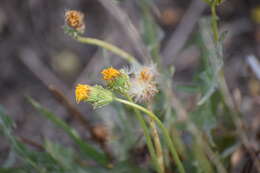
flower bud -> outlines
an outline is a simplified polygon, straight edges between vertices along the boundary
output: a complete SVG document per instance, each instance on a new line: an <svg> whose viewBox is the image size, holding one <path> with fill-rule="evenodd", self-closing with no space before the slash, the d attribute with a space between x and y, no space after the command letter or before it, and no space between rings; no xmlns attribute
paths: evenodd
<svg viewBox="0 0 260 173"><path fill-rule="evenodd" d="M78 84L75 90L75 94L77 103L81 102L82 101L91 103L94 107L94 108L98 108L103 106L112 102L114 97L113 96L112 92L108 90L103 88L103 87L98 85L92 86L82 84Z"/></svg>
<svg viewBox="0 0 260 173"><path fill-rule="evenodd" d="M124 95L128 92L129 88L129 77L125 71L123 70L119 70L115 69L112 67L105 69L100 73L103 75L103 79L106 81L108 88L114 91Z"/></svg>
<svg viewBox="0 0 260 173"><path fill-rule="evenodd" d="M65 22L66 26L80 33L83 33L85 29L84 17L83 13L80 12L75 10L68 10L67 12L66 10L65 17Z"/></svg>

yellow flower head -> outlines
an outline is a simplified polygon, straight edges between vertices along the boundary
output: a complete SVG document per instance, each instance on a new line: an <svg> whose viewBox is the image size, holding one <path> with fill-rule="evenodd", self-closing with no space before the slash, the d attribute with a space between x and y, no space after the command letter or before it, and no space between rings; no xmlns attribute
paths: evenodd
<svg viewBox="0 0 260 173"><path fill-rule="evenodd" d="M79 31L83 32L85 28L84 20L84 16L81 12L74 10L68 10L67 12L66 10L65 17L65 23L70 27L77 30L78 31Z"/></svg>
<svg viewBox="0 0 260 173"><path fill-rule="evenodd" d="M116 69L112 67L105 69L100 73L103 75L103 79L107 81L114 79L120 75L122 73Z"/></svg>
<svg viewBox="0 0 260 173"><path fill-rule="evenodd" d="M76 87L75 92L76 98L76 102L78 103L87 99L88 99L90 91L90 86L81 84L78 84Z"/></svg>

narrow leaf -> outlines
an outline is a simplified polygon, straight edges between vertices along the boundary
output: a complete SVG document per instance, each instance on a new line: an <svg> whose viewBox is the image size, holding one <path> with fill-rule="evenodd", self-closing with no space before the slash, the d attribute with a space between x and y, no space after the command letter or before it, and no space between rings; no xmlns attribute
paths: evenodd
<svg viewBox="0 0 260 173"><path fill-rule="evenodd" d="M77 132L66 124L64 121L59 118L54 114L43 107L37 102L31 98L28 98L29 101L33 106L36 109L44 116L54 123L56 125L61 128L73 139L75 143L79 145L80 150L88 157L95 160L96 161L104 166L106 166L107 162L107 158L104 153L101 152L96 149L81 139Z"/></svg>

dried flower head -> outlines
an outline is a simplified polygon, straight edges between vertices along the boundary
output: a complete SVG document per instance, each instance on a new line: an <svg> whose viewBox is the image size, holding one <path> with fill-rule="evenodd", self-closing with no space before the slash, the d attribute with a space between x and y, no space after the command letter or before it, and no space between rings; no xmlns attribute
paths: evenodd
<svg viewBox="0 0 260 173"><path fill-rule="evenodd" d="M114 91L124 95L128 92L129 88L129 78L128 74L123 70L124 69L118 70L112 67L105 69L100 73L103 75L103 79L106 81L108 88Z"/></svg>
<svg viewBox="0 0 260 173"><path fill-rule="evenodd" d="M73 29L74 29L79 32L82 33L84 32L85 28L84 17L83 13L80 12L75 10L68 10L67 12L66 10L65 17L65 21L66 25Z"/></svg>
<svg viewBox="0 0 260 173"><path fill-rule="evenodd" d="M139 73L140 74L137 74L138 79L145 82L153 82L155 79L155 75L156 77L157 73L154 69L156 68L152 67L148 67L146 66L142 68L141 69Z"/></svg>
<svg viewBox="0 0 260 173"><path fill-rule="evenodd" d="M158 93L157 85L156 81L156 77L158 74L156 69L154 65L149 65L151 66L143 66L138 69L134 74L134 76L130 81L130 87L129 92L130 96L134 98L136 102L145 102L149 101L154 97L156 93Z"/></svg>
<svg viewBox="0 0 260 173"><path fill-rule="evenodd" d="M82 84L78 84L75 91L77 104L78 103L82 101L86 102L90 102L94 107L95 108L101 107L112 102L114 98L112 92L108 90L103 88L103 87L98 85L92 86Z"/></svg>
<svg viewBox="0 0 260 173"><path fill-rule="evenodd" d="M105 69L100 73L103 75L103 79L107 81L110 81L114 79L120 75L121 74L120 71L119 71L116 69L112 67Z"/></svg>
<svg viewBox="0 0 260 173"><path fill-rule="evenodd" d="M78 103L87 99L88 99L90 90L90 86L81 84L78 84L76 87L75 91L76 101Z"/></svg>

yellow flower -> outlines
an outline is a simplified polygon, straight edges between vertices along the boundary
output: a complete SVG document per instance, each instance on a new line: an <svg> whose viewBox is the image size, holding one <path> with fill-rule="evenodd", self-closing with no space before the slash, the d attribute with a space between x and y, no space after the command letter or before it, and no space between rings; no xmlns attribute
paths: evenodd
<svg viewBox="0 0 260 173"><path fill-rule="evenodd" d="M116 69L112 67L105 69L100 73L103 75L103 79L107 81L114 79L120 75L121 74L120 71L119 71Z"/></svg>
<svg viewBox="0 0 260 173"><path fill-rule="evenodd" d="M76 102L78 103L87 99L88 99L90 91L90 86L82 84L78 84L76 87L75 93L76 97Z"/></svg>
<svg viewBox="0 0 260 173"><path fill-rule="evenodd" d="M80 32L83 32L85 28L84 20L84 16L81 12L74 10L68 10L67 12L66 10L65 17L65 23L70 27Z"/></svg>
<svg viewBox="0 0 260 173"><path fill-rule="evenodd" d="M106 89L99 85L97 85L91 86L82 84L78 84L75 89L76 101L78 103L82 101L91 103L92 104L94 108L98 108L110 103L113 101L114 97L112 92Z"/></svg>

